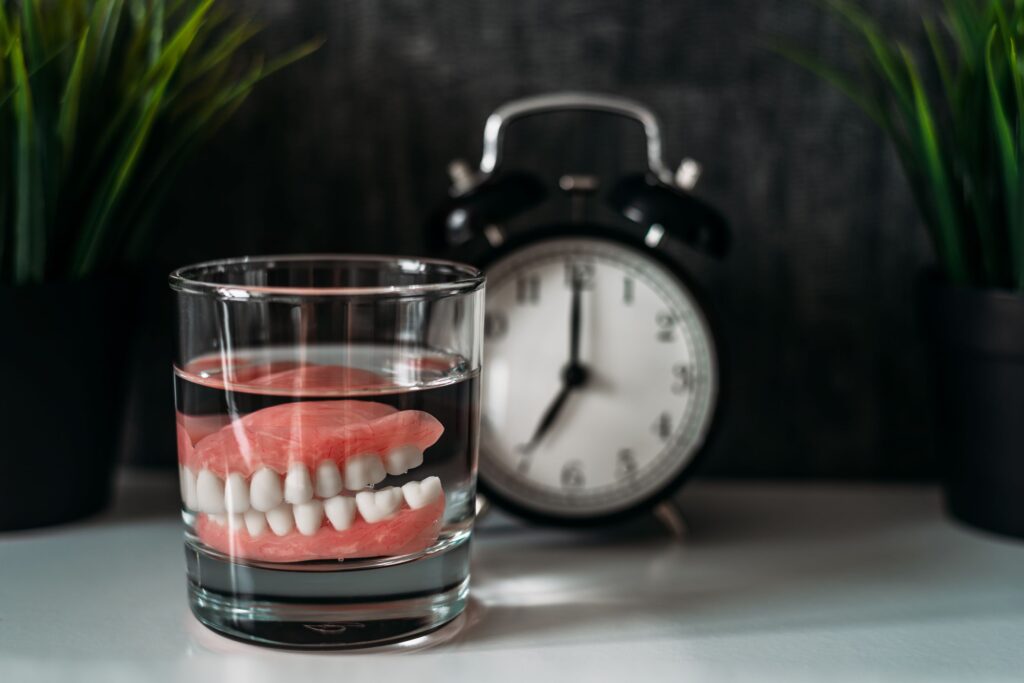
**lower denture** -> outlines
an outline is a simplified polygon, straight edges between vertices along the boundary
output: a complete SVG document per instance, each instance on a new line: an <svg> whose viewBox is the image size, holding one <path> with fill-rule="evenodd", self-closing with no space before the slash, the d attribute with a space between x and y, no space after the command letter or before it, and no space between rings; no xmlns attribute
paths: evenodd
<svg viewBox="0 0 1024 683"><path fill-rule="evenodd" d="M293 523L290 530L279 536L267 525L258 523L258 534L250 533L252 522L241 515L228 517L203 513L197 516L196 530L200 540L206 545L227 555L243 559L289 563L310 560L348 559L406 555L424 550L436 540L442 524L445 507L445 499L443 493L430 503L417 509L405 506L385 519L371 523L357 515L346 530L336 530L326 516L317 530L313 534L306 535Z"/></svg>

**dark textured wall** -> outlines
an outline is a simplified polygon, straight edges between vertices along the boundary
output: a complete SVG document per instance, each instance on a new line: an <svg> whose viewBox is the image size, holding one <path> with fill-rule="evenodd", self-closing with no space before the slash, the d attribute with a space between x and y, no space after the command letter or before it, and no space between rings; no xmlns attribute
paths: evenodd
<svg viewBox="0 0 1024 683"><path fill-rule="evenodd" d="M932 474L925 365L913 310L913 282L931 256L893 155L878 132L840 95L761 45L780 36L836 61L845 59L839 25L810 2L719 0L668 2L649 0L446 0L234 0L267 23L257 47L273 52L317 34L329 40L318 54L265 83L190 172L165 215L165 258L176 263L231 254L285 251L338 250L416 253L423 249L423 219L446 193L445 165L452 157L478 158L483 119L500 102L524 95L569 88L615 92L647 102L664 120L668 161L692 155L706 168L697 193L725 210L733 225L736 248L721 268L696 260L693 269L713 293L726 331L733 382L730 414L706 470L720 475L914 477ZM543 125L527 121L517 133L512 158L525 167L604 171L636 163L639 136L603 120L556 117ZM865 2L890 27L914 35L917 3L871 0Z"/></svg>

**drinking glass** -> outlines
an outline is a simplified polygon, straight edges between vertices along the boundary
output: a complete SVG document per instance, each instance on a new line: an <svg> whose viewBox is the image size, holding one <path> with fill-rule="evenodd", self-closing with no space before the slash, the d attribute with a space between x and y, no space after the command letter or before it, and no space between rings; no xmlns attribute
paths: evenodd
<svg viewBox="0 0 1024 683"><path fill-rule="evenodd" d="M203 624L223 634L259 644L311 649L362 647L396 642L430 632L458 615L467 603L478 435L484 276L468 265L418 258L333 256L275 256L221 260L178 269L169 278L177 299L178 348L174 369L177 435L189 598L192 611Z"/></svg>

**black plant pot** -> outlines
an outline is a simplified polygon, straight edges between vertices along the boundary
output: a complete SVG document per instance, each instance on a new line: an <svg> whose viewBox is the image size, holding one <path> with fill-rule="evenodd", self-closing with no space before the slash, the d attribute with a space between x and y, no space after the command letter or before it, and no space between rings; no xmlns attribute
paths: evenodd
<svg viewBox="0 0 1024 683"><path fill-rule="evenodd" d="M127 401L122 439L122 457L127 464L134 467L157 467L172 470L177 467L177 459L172 372L176 333L175 318L175 300L167 282L167 274L172 269L152 265L135 273L138 290L144 304L138 308L131 348L127 350Z"/></svg>
<svg viewBox="0 0 1024 683"><path fill-rule="evenodd" d="M122 287L109 280L91 280L79 282L0 288L0 313L4 322L0 342L0 530L25 529L73 520L101 510L108 503L117 456L122 402L122 360L128 327L125 319L135 307Z"/></svg>
<svg viewBox="0 0 1024 683"><path fill-rule="evenodd" d="M978 528L1024 538L1024 296L1010 292L948 286L932 275L924 278L921 293L924 321L931 343L938 413L937 437L947 508L954 517Z"/></svg>

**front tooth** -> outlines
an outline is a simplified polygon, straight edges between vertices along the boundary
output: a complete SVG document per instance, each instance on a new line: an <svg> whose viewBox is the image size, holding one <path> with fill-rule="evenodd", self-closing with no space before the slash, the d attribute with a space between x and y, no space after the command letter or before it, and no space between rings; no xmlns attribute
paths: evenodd
<svg viewBox="0 0 1024 683"><path fill-rule="evenodd" d="M283 499L281 480L276 472L268 468L262 468L252 476L250 488L250 505L257 510L264 512L270 511L280 505Z"/></svg>
<svg viewBox="0 0 1024 683"><path fill-rule="evenodd" d="M283 536L291 532L294 526L294 518L291 504L284 503L273 509L266 512L267 521L274 534L278 536Z"/></svg>
<svg viewBox="0 0 1024 683"><path fill-rule="evenodd" d="M321 526L324 516L323 503L319 500L311 500L304 503L294 505L293 511L296 525L298 529L303 535L310 536L316 533Z"/></svg>
<svg viewBox="0 0 1024 683"><path fill-rule="evenodd" d="M443 492L440 479L436 476L432 476L420 481L415 481L409 482L402 486L402 490L405 500L411 509L416 509L423 508L431 503L443 494Z"/></svg>
<svg viewBox="0 0 1024 683"><path fill-rule="evenodd" d="M379 483L387 476L380 458L373 454L363 454L348 459L345 464L344 482L349 490L358 490Z"/></svg>
<svg viewBox="0 0 1024 683"><path fill-rule="evenodd" d="M221 526L227 526L232 531L239 529L244 524L243 515L239 514L229 514L208 514L208 518Z"/></svg>
<svg viewBox="0 0 1024 683"><path fill-rule="evenodd" d="M360 515L369 523L374 523L385 519L397 510L402 500L402 495L400 489L390 487L376 491L360 491L355 498Z"/></svg>
<svg viewBox="0 0 1024 683"><path fill-rule="evenodd" d="M313 486L308 469L303 465L299 463L293 463L289 467L284 486L284 500L293 504L305 503L313 498Z"/></svg>
<svg viewBox="0 0 1024 683"><path fill-rule="evenodd" d="M192 510L197 510L197 478L194 472L188 467L182 468L182 487L184 491L183 496L183 500L186 508Z"/></svg>
<svg viewBox="0 0 1024 683"><path fill-rule="evenodd" d="M343 488L343 480L339 469L336 463L331 460L324 460L318 466L316 472L316 477L315 492L318 497L325 499L331 498L341 492Z"/></svg>
<svg viewBox="0 0 1024 683"><path fill-rule="evenodd" d="M220 514L225 512L224 495L224 482L216 475L206 468L198 473L196 486L198 510L209 514Z"/></svg>
<svg viewBox="0 0 1024 683"><path fill-rule="evenodd" d="M257 510L248 510L244 515L244 522L250 536L255 538L262 534L266 530L267 524L267 518L265 514Z"/></svg>
<svg viewBox="0 0 1024 683"><path fill-rule="evenodd" d="M240 514L248 511L250 507L249 494L249 487L242 475L238 473L230 473L225 483L225 505L228 510L233 513Z"/></svg>
<svg viewBox="0 0 1024 683"><path fill-rule="evenodd" d="M413 444L398 447L389 452L385 459L386 472L391 475L401 475L421 465L423 461L423 451Z"/></svg>
<svg viewBox="0 0 1024 683"><path fill-rule="evenodd" d="M334 529L338 531L343 531L349 528L354 518L355 510L355 501L352 497L339 496L335 496L324 501L324 509L327 517Z"/></svg>

